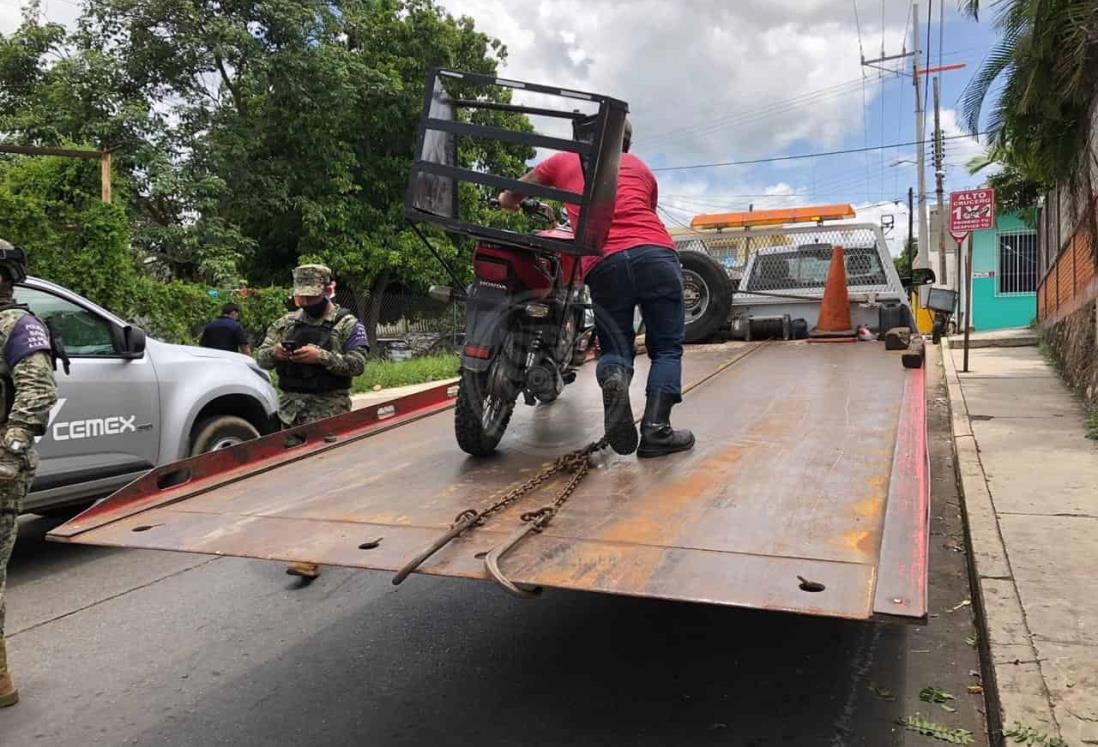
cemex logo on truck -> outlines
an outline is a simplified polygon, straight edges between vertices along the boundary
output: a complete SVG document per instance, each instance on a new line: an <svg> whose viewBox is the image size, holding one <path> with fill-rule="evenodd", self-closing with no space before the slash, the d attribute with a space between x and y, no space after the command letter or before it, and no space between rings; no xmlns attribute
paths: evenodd
<svg viewBox="0 0 1098 747"><path fill-rule="evenodd" d="M53 439L57 441L75 440L105 436L119 435L136 431L136 415L119 415L81 420L53 423L54 418L58 415L67 400L61 398L51 410L50 415L50 429Z"/></svg>

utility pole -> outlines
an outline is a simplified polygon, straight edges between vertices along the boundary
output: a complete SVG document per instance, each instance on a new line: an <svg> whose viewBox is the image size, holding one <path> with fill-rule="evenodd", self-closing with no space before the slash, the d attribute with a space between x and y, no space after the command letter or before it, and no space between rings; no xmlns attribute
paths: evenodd
<svg viewBox="0 0 1098 747"><path fill-rule="evenodd" d="M915 118L917 149L919 232L919 250L913 268L925 269L929 268L929 236L926 197L925 162L925 140L924 107L920 89L921 55L919 24L919 3L912 3L913 21L913 80L915 92Z"/></svg>
<svg viewBox="0 0 1098 747"><path fill-rule="evenodd" d="M940 125L940 77L935 77L933 81L934 109L934 161L935 169L938 227L939 283L946 284L948 279L945 245L945 216L943 212L944 189L943 148L942 132Z"/></svg>
<svg viewBox="0 0 1098 747"><path fill-rule="evenodd" d="M913 187L908 187L908 238L905 250L908 260L908 268L912 270L912 266L914 259L914 244L913 233L914 211L914 191Z"/></svg>

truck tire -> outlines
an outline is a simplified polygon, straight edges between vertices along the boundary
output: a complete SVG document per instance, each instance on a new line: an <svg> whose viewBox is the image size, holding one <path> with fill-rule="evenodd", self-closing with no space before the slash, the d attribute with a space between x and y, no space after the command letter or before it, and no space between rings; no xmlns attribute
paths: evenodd
<svg viewBox="0 0 1098 747"><path fill-rule="evenodd" d="M259 437L260 433L249 421L237 416L221 415L204 419L194 427L190 456L193 456L230 447Z"/></svg>
<svg viewBox="0 0 1098 747"><path fill-rule="evenodd" d="M455 410L455 434L459 447L468 454L479 457L489 456L494 452L506 429L514 409L516 400L491 402L489 412L485 414L489 376L489 372L479 372L462 370Z"/></svg>
<svg viewBox="0 0 1098 747"><path fill-rule="evenodd" d="M685 317L685 342L690 343L702 341L712 336L728 322L731 310L733 293L731 281L723 267L709 255L695 251L682 251L680 255L683 277Z"/></svg>

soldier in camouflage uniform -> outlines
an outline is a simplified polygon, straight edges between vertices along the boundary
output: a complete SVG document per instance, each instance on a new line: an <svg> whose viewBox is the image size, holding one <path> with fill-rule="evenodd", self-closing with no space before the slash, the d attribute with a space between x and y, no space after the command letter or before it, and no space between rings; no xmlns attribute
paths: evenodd
<svg viewBox="0 0 1098 747"><path fill-rule="evenodd" d="M13 284L26 278L25 259L23 251L0 239L0 387L3 391L3 409L0 421L0 707L15 705L19 695L8 670L4 633L6 572L17 534L17 518L39 461L34 450L34 437L43 434L47 425L49 413L57 398L50 337L47 327L25 307L16 305L13 299Z"/></svg>
<svg viewBox="0 0 1098 747"><path fill-rule="evenodd" d="M329 297L333 290L331 272L325 265L301 265L293 271L294 301L298 309L284 316L271 325L255 357L261 367L276 370L280 389L279 416L285 428L289 428L347 412L351 410L350 390L353 378L364 372L369 346L364 326L351 312L332 303ZM310 563L291 563L286 572L309 579L318 576L318 566Z"/></svg>

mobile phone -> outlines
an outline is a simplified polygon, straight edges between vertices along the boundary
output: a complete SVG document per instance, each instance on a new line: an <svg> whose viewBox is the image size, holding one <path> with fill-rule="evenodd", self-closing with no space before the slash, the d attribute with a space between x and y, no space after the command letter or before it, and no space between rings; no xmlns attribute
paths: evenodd
<svg viewBox="0 0 1098 747"><path fill-rule="evenodd" d="M293 341L282 341L281 345L284 350L291 353L295 351L300 348L300 343Z"/></svg>

